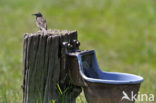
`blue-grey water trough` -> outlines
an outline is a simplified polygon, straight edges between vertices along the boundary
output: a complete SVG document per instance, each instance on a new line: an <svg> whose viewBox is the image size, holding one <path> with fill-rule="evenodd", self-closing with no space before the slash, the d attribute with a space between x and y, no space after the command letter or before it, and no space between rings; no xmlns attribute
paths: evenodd
<svg viewBox="0 0 156 103"><path fill-rule="evenodd" d="M73 84L79 86L81 86L84 90L85 96L88 103L133 103L135 102L134 95L136 99L140 86L140 85L143 80L144 79L140 76L135 75L126 73L113 72L109 72L103 71L99 68L98 63L96 58L96 54L94 50L87 50L85 51L80 51L69 53L67 55L68 59L66 60L69 60L70 64L68 64L68 67L71 73L72 81Z"/></svg>

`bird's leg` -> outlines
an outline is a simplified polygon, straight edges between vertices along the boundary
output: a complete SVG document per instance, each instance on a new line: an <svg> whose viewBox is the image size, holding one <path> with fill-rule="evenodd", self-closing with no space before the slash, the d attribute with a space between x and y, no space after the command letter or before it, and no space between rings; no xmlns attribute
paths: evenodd
<svg viewBox="0 0 156 103"><path fill-rule="evenodd" d="M45 35L48 33L46 29L43 28L42 31L44 32L44 36Z"/></svg>

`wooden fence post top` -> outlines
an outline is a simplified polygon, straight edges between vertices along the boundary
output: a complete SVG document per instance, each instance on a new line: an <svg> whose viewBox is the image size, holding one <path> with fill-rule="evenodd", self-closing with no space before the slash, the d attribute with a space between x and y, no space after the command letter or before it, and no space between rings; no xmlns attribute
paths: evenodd
<svg viewBox="0 0 156 103"><path fill-rule="evenodd" d="M75 33L77 34L77 31L75 30L70 31L68 30L61 30L53 29L55 30L49 29L48 31L47 29L47 34L43 34L45 33L42 31L38 31L35 33L25 33L24 37L25 36L30 35L28 36L37 35L42 35L53 36L58 35L56 36L69 35Z"/></svg>

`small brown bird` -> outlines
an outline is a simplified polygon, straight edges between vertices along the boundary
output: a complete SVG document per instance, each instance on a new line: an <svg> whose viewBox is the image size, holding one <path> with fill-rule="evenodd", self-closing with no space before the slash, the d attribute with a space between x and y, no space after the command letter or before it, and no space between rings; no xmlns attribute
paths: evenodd
<svg viewBox="0 0 156 103"><path fill-rule="evenodd" d="M39 29L45 32L47 31L47 25L46 21L43 16L40 12L36 12L38 13L32 14L36 16L36 23L37 27L41 28Z"/></svg>

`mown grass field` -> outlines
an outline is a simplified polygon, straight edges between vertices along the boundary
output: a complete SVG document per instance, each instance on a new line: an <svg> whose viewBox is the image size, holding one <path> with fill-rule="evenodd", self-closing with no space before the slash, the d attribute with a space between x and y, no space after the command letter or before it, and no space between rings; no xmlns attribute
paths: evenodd
<svg viewBox="0 0 156 103"><path fill-rule="evenodd" d="M22 81L22 55L23 37L24 33L29 32L36 32L38 29L35 24L35 18L31 14L38 11L42 12L47 20L49 28L56 29L62 29L77 30L79 35L79 40L81 43L81 49L95 49L97 54L98 61L101 68L106 71L111 71L133 73L144 77L144 81L141 87L140 93L148 93L156 95L156 5L156 0L0 0L0 103L21 103L22 97L22 91L21 87ZM77 100L77 103L86 103L82 94Z"/></svg>

